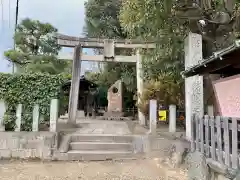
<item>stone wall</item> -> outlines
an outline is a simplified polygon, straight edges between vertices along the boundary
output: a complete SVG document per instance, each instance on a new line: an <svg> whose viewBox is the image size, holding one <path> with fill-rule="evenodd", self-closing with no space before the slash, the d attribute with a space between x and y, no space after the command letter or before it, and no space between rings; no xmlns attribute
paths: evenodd
<svg viewBox="0 0 240 180"><path fill-rule="evenodd" d="M57 147L57 133L47 132L0 132L0 158L3 159L17 158L24 159L42 159L42 160L46 159L51 160L53 155L54 151Z"/></svg>

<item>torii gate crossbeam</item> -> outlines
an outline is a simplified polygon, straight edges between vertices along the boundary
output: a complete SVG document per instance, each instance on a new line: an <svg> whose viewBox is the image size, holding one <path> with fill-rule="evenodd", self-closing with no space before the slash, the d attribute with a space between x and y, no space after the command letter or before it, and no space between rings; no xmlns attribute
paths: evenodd
<svg viewBox="0 0 240 180"><path fill-rule="evenodd" d="M143 87L143 81L141 73L142 65L142 57L140 53L140 49L155 49L155 44L153 41L145 42L137 40L130 40L108 39L84 38L70 36L59 34L57 34L58 44L63 47L69 47L74 48L73 59L72 76L72 80L70 92L69 105L69 121L72 123L76 123L77 107L78 99L79 89L79 85L81 65L81 61L86 61L119 62L136 62L137 80L137 90L139 95L143 94L142 93ZM137 49L136 55L130 56L116 56L114 51L118 48L125 49ZM104 49L103 55L96 55L92 56L83 54L82 52L82 48L89 48ZM138 115L139 123L142 125L146 124L144 115L138 109ZM72 57L68 55L59 56L59 59L71 59ZM140 99L138 96L138 102Z"/></svg>

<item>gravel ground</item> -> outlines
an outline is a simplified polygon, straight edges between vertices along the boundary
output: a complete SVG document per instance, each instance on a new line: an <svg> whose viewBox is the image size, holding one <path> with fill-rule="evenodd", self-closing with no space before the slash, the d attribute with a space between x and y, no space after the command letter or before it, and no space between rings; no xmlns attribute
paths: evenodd
<svg viewBox="0 0 240 180"><path fill-rule="evenodd" d="M113 161L91 162L38 162L16 161L0 161L0 179L3 180L187 180L186 174L183 170L179 169L172 169L162 164L158 164L159 161L155 159L144 159L146 160Z"/></svg>

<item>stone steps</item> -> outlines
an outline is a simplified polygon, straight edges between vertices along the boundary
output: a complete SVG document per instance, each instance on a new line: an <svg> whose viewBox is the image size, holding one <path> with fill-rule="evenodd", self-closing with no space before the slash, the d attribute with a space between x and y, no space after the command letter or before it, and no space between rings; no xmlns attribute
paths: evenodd
<svg viewBox="0 0 240 180"><path fill-rule="evenodd" d="M132 140L132 136L124 135L99 134L71 134L69 137L68 141L65 141L69 144L65 147L69 148L65 151L60 151L57 155L57 159L60 160L66 160L75 161L73 160L82 161L94 161L107 160L120 159L131 158L134 156L133 149Z"/></svg>
<svg viewBox="0 0 240 180"><path fill-rule="evenodd" d="M128 158L132 156L132 152L124 151L101 151L97 150L91 151L83 151L75 150L71 150L67 152L67 154L68 160L72 160L72 161L76 160L85 161L97 161L110 160L122 158Z"/></svg>
<svg viewBox="0 0 240 180"><path fill-rule="evenodd" d="M73 134L71 137L71 142L109 142L126 143L132 143L132 136L124 135L115 135L103 134L97 135L99 134Z"/></svg>
<svg viewBox="0 0 240 180"><path fill-rule="evenodd" d="M132 144L130 143L125 143L107 142L71 142L70 145L70 150L87 150L91 151L95 150L99 150L114 151L112 150L121 151L132 151Z"/></svg>

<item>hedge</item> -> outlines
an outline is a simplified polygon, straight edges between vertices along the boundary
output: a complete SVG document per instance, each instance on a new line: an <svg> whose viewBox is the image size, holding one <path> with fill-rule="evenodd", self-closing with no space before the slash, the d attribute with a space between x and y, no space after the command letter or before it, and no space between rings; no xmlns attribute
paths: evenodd
<svg viewBox="0 0 240 180"><path fill-rule="evenodd" d="M62 74L58 75L53 75L37 73L25 74L6 74L0 73L0 98L3 99L6 104L6 112L4 118L5 129L8 131L11 131L15 129L16 112L16 108L19 103L23 105L22 121L21 130L24 131L31 131L32 125L32 111L35 104L39 104L40 110L40 114L45 121L49 120L50 110L50 103L51 99L63 99L61 88L63 84L68 78Z"/></svg>

